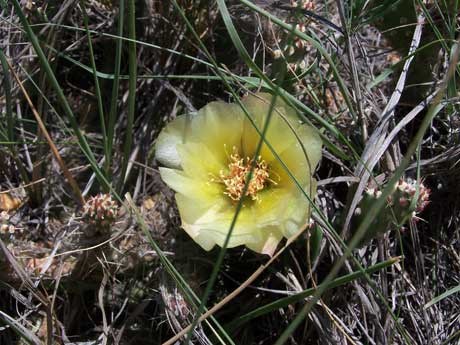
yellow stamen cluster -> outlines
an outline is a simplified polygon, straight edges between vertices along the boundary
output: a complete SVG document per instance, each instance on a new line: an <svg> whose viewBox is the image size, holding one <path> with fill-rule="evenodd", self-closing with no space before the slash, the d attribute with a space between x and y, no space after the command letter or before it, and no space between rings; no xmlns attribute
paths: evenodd
<svg viewBox="0 0 460 345"><path fill-rule="evenodd" d="M226 187L224 194L228 195L232 200L236 201L240 200L243 194L246 182L246 179L250 172L253 160L248 157L244 159L240 157L235 147L232 152L234 153L230 155L230 162L228 166L229 170L228 172L220 171L220 180ZM259 156L255 162L255 166L252 172L252 177L246 191L245 196L250 196L252 200L258 200L258 196L257 193L265 187L267 182L272 181L269 179L268 164Z"/></svg>

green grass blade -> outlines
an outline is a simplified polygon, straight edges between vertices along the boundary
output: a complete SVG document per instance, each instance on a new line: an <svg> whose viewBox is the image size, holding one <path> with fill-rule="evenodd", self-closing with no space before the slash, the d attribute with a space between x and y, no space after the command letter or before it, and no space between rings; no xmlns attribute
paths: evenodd
<svg viewBox="0 0 460 345"><path fill-rule="evenodd" d="M12 102L11 85L9 68L7 60L5 55L2 49L0 49L0 62L2 66L3 73L4 79L5 105L6 113L6 129L5 131L2 124L1 128L1 133L2 139L8 147L11 153L11 157L15 162L17 166L22 179L27 185L30 180L27 171L22 163L19 158L19 155L16 148L16 141L14 132L15 124L15 118L13 114L12 107Z"/></svg>
<svg viewBox="0 0 460 345"><path fill-rule="evenodd" d="M5 98L6 117L7 121L7 130L8 140L14 141L14 119L12 109L12 104L11 85L9 69L8 64L6 58L2 49L0 49L0 61L2 66L3 74Z"/></svg>
<svg viewBox="0 0 460 345"><path fill-rule="evenodd" d="M113 153L113 149L117 109L118 97L119 93L120 75L121 61L123 42L122 37L123 35L124 25L125 2L124 0L120 0L119 6L118 25L116 43L115 64L114 68L112 92L111 99L107 132L107 151L105 163L105 170L109 177L112 174L111 167Z"/></svg>
<svg viewBox="0 0 460 345"><path fill-rule="evenodd" d="M126 175L132 147L133 137L133 126L135 111L136 90L137 78L137 61L136 44L134 41L136 37L135 26L135 0L128 0L128 33L130 40L129 45L129 79L128 102L128 112L125 138L123 152L121 173L119 178L117 191L121 194L124 188L124 183L127 177Z"/></svg>
<svg viewBox="0 0 460 345"><path fill-rule="evenodd" d="M94 54L94 49L93 49L91 33L89 31L89 21L85 6L84 1L80 1L80 6L81 4L85 29L88 41L89 53L92 72L94 80L94 85L97 104L100 123L104 144L104 152L107 157L107 151L108 149L106 140L107 136L105 121L103 102L102 97L97 70Z"/></svg>
<svg viewBox="0 0 460 345"><path fill-rule="evenodd" d="M442 300L456 293L460 292L460 285L446 291L440 295L432 299L432 300L425 304L424 309L428 309L429 308L435 304L439 303Z"/></svg>

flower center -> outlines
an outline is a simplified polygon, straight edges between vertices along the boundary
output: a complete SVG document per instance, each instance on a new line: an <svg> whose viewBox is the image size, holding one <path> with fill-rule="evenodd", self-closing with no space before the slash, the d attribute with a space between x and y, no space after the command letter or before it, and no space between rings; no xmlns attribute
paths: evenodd
<svg viewBox="0 0 460 345"><path fill-rule="evenodd" d="M244 191L247 177L251 171L252 163L255 165L252 171L252 176L246 189L245 196L250 196L252 200L258 200L258 196L257 193L265 187L268 182L277 183L270 179L269 171L267 163L259 156L255 163L254 160L248 157L245 159L241 158L237 151L236 147L234 147L233 152L230 156L230 162L228 166L228 172L220 171L219 179L226 187L224 194L228 195L232 200L237 201L241 199Z"/></svg>

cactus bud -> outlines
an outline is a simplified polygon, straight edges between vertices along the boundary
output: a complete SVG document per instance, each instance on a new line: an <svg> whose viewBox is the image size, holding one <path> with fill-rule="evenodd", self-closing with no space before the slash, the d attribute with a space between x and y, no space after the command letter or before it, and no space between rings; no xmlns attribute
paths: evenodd
<svg viewBox="0 0 460 345"><path fill-rule="evenodd" d="M414 180L410 179L400 179L394 187L394 192L386 200L386 206L379 213L373 221L361 243L364 244L380 234L384 233L390 229L392 224L401 227L409 221L417 221L419 213L423 211L429 203L429 199L430 191L422 182L418 183ZM381 196L382 192L377 188L368 188L364 194L362 199L355 212L352 223L354 229L357 228L376 200Z"/></svg>
<svg viewBox="0 0 460 345"><path fill-rule="evenodd" d="M92 224L101 227L107 227L111 225L116 219L118 214L118 205L116 201L108 194L102 194L102 193L92 197L87 201L83 207L83 218L87 220Z"/></svg>

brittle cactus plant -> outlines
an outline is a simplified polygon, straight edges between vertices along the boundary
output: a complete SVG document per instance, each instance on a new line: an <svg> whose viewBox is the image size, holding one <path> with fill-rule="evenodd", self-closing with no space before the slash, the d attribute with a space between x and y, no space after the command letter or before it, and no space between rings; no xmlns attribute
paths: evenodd
<svg viewBox="0 0 460 345"><path fill-rule="evenodd" d="M107 230L115 221L117 217L119 208L117 202L112 198L110 194L102 194L102 193L95 196L89 198L86 202L83 207L83 218L91 224L96 226L100 230Z"/></svg>
<svg viewBox="0 0 460 345"><path fill-rule="evenodd" d="M10 214L6 211L2 211L0 214L0 236L4 239L9 239L14 238L14 235L18 232L18 228L12 224L10 218L11 218Z"/></svg>
<svg viewBox="0 0 460 345"><path fill-rule="evenodd" d="M410 179L400 179L394 187L394 192L387 199L386 205L377 216L372 223L361 243L364 244L374 238L386 232L393 226L400 228L410 221L416 221L419 219L418 215L426 208L429 203L430 190L422 182L418 183L414 180ZM377 188L369 188L365 193L355 213L352 227L356 229L376 200L381 197L382 192Z"/></svg>
<svg viewBox="0 0 460 345"><path fill-rule="evenodd" d="M2 211L0 214L0 236L4 237L2 236L8 237L14 235L14 234L16 230L15 226L10 223L10 216L7 211Z"/></svg>
<svg viewBox="0 0 460 345"><path fill-rule="evenodd" d="M314 55L312 53L313 47L309 42L304 40L288 31L282 31L277 36L277 42L272 50L272 54L274 59L273 64L273 75L277 76L287 67L287 74L282 86L286 89L296 93L304 88L301 82L302 77L306 72L310 57ZM295 29L306 34L308 26L314 26L314 23L307 20L308 18L303 15L303 10L311 11L315 9L315 2L310 0L304 0L300 1L290 1L290 5L289 16L286 21L294 25Z"/></svg>

